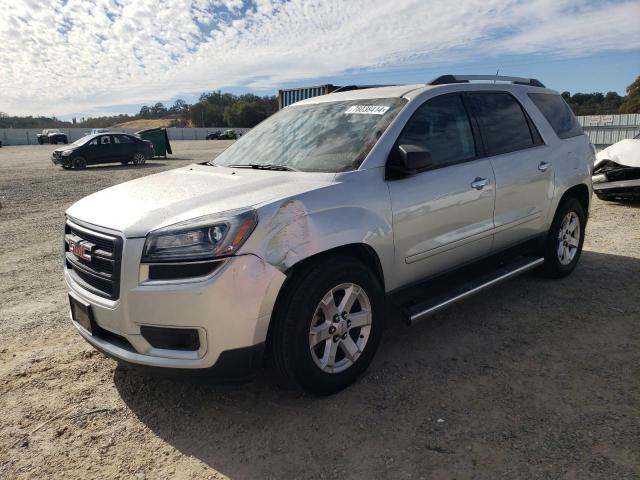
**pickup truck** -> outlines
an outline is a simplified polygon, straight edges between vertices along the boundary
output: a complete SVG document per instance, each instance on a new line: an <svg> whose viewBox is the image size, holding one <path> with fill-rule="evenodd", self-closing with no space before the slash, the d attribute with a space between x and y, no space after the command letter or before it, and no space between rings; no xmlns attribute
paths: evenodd
<svg viewBox="0 0 640 480"><path fill-rule="evenodd" d="M37 134L37 140L39 144L56 144L61 143L68 144L68 136L57 129L44 129L41 134Z"/></svg>
<svg viewBox="0 0 640 480"><path fill-rule="evenodd" d="M279 382L325 396L346 387L367 369L380 343L385 320L395 330L403 325L386 314L396 311L409 326L450 305L533 268L556 280L573 272L581 255L592 192L591 173L595 151L561 96L535 79L476 75L445 75L423 84L354 89L308 99L286 107L251 130L212 161L139 178L90 195L71 206L66 213L64 274L69 295L71 319L82 339L120 362L181 372L206 372L218 378L245 378L266 360Z"/></svg>

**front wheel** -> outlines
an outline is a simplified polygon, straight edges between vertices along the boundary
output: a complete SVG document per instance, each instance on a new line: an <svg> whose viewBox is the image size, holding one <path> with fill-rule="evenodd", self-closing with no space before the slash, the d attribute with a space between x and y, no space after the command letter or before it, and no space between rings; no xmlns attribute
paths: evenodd
<svg viewBox="0 0 640 480"><path fill-rule="evenodd" d="M317 263L296 274L296 278L288 283L281 302L276 312L269 347L272 366L279 379L287 385L299 386L313 394L328 395L349 386L369 366L380 341L384 303L383 299L384 293L376 276L360 262L347 257L335 257L321 263Z"/></svg>
<svg viewBox="0 0 640 480"><path fill-rule="evenodd" d="M562 202L558 208L551 227L548 233L545 245L545 257L544 270L548 277L557 278L569 275L577 265L582 249L585 235L586 219L585 211L579 201L573 197L569 197Z"/></svg>
<svg viewBox="0 0 640 480"><path fill-rule="evenodd" d="M73 166L74 169L79 170L85 169L87 167L87 163L85 158L83 157L75 157L72 162Z"/></svg>
<svg viewBox="0 0 640 480"><path fill-rule="evenodd" d="M135 154L133 158L133 163L136 165L142 165L146 162L146 158L145 155L139 152Z"/></svg>

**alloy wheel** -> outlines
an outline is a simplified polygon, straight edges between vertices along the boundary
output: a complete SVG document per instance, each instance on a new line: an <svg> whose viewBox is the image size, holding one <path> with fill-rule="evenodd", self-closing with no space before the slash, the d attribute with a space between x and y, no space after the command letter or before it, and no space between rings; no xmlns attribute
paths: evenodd
<svg viewBox="0 0 640 480"><path fill-rule="evenodd" d="M311 322L309 334L309 346L312 357L315 363L323 372L335 374L345 371L355 363L364 350L370 337L372 320L371 303L364 289L354 283L343 283L333 288L327 292L317 306Z"/></svg>
<svg viewBox="0 0 640 480"><path fill-rule="evenodd" d="M560 227L558 235L558 240L557 253L559 262L563 265L569 265L575 257L579 246L581 231L580 220L576 212L570 211L565 216Z"/></svg>

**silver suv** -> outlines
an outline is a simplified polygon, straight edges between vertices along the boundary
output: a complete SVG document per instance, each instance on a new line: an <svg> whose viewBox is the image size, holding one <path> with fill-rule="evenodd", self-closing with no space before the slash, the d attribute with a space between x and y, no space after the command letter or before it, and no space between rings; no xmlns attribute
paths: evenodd
<svg viewBox="0 0 640 480"><path fill-rule="evenodd" d="M250 131L211 162L172 170L121 184L86 197L68 209L65 227L65 274L74 326L87 342L118 360L144 366L205 371L222 378L247 377L265 358L282 382L324 395L348 386L370 364L381 338L386 302L399 303L409 325L456 301L537 266L551 277L567 276L580 258L591 195L592 147L563 98L534 79L446 75L426 84L350 90L305 100L280 111Z"/></svg>

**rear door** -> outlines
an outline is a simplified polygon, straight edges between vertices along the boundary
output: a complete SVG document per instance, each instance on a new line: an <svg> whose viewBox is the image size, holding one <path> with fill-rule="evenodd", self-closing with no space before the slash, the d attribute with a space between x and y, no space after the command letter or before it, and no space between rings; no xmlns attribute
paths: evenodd
<svg viewBox="0 0 640 480"><path fill-rule="evenodd" d="M490 250L492 238L494 199L494 178L490 160L479 158L476 142L477 132L468 113L463 96L456 94L447 94L428 100L416 110L397 140L397 145L418 145L429 150L432 157L433 167L427 171L388 182L392 206L396 273L393 286L401 286L447 270L488 254Z"/></svg>
<svg viewBox="0 0 640 480"><path fill-rule="evenodd" d="M134 153L135 148L134 141L131 137L123 134L117 134L113 135L114 147L114 152L117 157L119 161L131 160L135 152Z"/></svg>
<svg viewBox="0 0 640 480"><path fill-rule="evenodd" d="M494 91L490 92L474 92L468 94L473 113L479 125L486 155L490 158L495 176L496 196L494 218L495 227L493 251L501 250L509 246L532 238L544 231L547 216L554 192L553 176L554 172L552 161L545 155L546 149L538 131L516 98L508 92Z"/></svg>

